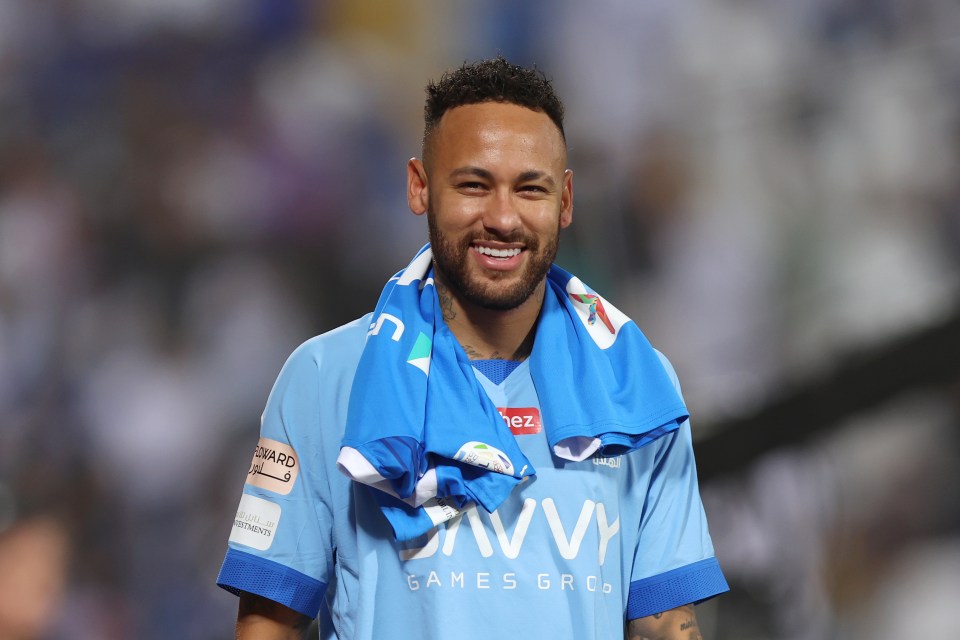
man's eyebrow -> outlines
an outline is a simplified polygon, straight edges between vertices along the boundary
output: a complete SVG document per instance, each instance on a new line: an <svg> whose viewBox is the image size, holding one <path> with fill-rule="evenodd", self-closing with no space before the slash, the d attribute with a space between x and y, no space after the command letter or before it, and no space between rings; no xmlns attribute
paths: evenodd
<svg viewBox="0 0 960 640"><path fill-rule="evenodd" d="M463 166L465 167L460 167L454 170L450 173L450 178L455 178L468 176L472 176L488 180L493 180L493 175L489 170L474 166Z"/></svg>
<svg viewBox="0 0 960 640"><path fill-rule="evenodd" d="M537 170L529 170L520 174L517 181L520 182L542 181L547 183L551 186L555 186L555 181L551 175L545 172Z"/></svg>
<svg viewBox="0 0 960 640"><path fill-rule="evenodd" d="M493 174L489 171L480 167L472 166L464 166L456 169L451 172L450 177L454 179L466 176L472 176L487 180L493 180ZM545 172L537 170L527 170L517 176L517 182L523 183L540 180L546 183L550 186L555 186L555 181L551 175Z"/></svg>

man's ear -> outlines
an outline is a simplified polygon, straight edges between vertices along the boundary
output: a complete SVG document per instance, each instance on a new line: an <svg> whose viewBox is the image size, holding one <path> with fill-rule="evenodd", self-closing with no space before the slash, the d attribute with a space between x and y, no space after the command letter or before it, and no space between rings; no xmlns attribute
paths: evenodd
<svg viewBox="0 0 960 640"><path fill-rule="evenodd" d="M564 173L561 198L560 223L561 228L565 228L571 224L573 212L573 183L572 185L573 174L572 170L568 169Z"/></svg>
<svg viewBox="0 0 960 640"><path fill-rule="evenodd" d="M421 160L417 158L412 158L408 161L407 168L407 189L408 205L410 209L414 214L419 215L426 213L429 199L428 194L427 177L425 169Z"/></svg>

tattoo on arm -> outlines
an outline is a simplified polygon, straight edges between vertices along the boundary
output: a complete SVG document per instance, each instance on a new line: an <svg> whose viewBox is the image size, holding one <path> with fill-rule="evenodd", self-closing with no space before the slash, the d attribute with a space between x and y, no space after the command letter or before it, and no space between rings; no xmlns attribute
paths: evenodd
<svg viewBox="0 0 960 640"><path fill-rule="evenodd" d="M680 631L691 629L692 630L698 630L699 628L696 619L690 619L680 624Z"/></svg>
<svg viewBox="0 0 960 640"><path fill-rule="evenodd" d="M626 626L625 635L626 640L703 640L694 611L693 605L686 605L678 608L643 618L629 620Z"/></svg>
<svg viewBox="0 0 960 640"><path fill-rule="evenodd" d="M702 640L702 638L696 618L694 617L682 623L681 623L679 628L681 632L688 632L687 639L690 640Z"/></svg>

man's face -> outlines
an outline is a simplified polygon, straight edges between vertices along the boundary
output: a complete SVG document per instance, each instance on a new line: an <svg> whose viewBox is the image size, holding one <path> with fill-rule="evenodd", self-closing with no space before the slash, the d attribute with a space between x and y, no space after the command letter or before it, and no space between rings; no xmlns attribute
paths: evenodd
<svg viewBox="0 0 960 640"><path fill-rule="evenodd" d="M425 168L413 160L408 171L408 195L414 213L426 212L438 280L447 287L460 304L505 311L519 306L539 287L556 255L560 230L570 224L572 216L572 174L566 170L566 149L560 132L547 115L516 105L491 102L457 107L445 113L428 143ZM427 187L414 194L417 179Z"/></svg>

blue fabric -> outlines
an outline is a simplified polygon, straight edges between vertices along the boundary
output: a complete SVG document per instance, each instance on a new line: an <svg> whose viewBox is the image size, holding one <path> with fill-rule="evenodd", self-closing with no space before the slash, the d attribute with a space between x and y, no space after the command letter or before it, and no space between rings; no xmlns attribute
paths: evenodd
<svg viewBox="0 0 960 640"><path fill-rule="evenodd" d="M631 583L627 607L627 619L634 619L648 616L691 603L698 603L729 590L728 586L716 558L711 557L670 571Z"/></svg>
<svg viewBox="0 0 960 640"><path fill-rule="evenodd" d="M459 510L473 501L492 512L534 469L476 379L468 357L443 320L432 278L432 255L428 245L385 286L377 305L352 387L339 465L349 477L382 490L378 498L400 541L415 536L456 515ZM548 286L530 359L531 375L541 402L544 430L555 455L578 461L595 453L607 457L627 453L675 429L687 418L687 410L656 352L631 320L569 273L553 265L548 274ZM424 513L417 510L434 497L452 508ZM347 454L356 451L366 460L376 473L364 473ZM428 469L435 471L436 488L421 483Z"/></svg>
<svg viewBox="0 0 960 640"><path fill-rule="evenodd" d="M273 561L231 548L227 552L217 579L217 585L237 595L246 592L257 594L284 605L312 618L317 616L321 606L327 585L300 572Z"/></svg>
<svg viewBox="0 0 960 640"><path fill-rule="evenodd" d="M475 360L471 361L472 365L488 379L495 384L500 384L520 365L520 361L497 359L487 359L483 360Z"/></svg>
<svg viewBox="0 0 960 640"><path fill-rule="evenodd" d="M242 490L281 509L273 535L254 548L232 538L220 583L294 604L294 597L278 595L275 584L293 582L320 601L319 638L418 640L488 640L492 637L547 638L621 638L632 582L636 598L659 583L655 577L715 556L697 488L690 422L630 454L610 459L594 457L580 462L565 461L552 454L544 431L514 437L537 470L536 480L521 483L493 514L475 506L410 542L398 542L372 491L336 470L345 425L351 389L372 315L312 339L296 350L281 370L262 415L261 437L292 447L302 468L287 494L248 484ZM499 386L474 369L474 376L494 405L508 411L542 410L527 360ZM237 562L235 552L264 559L265 563ZM691 602L712 596L718 589L690 593ZM662 357L663 366L672 377L671 364ZM322 602L318 593L328 584Z"/></svg>

